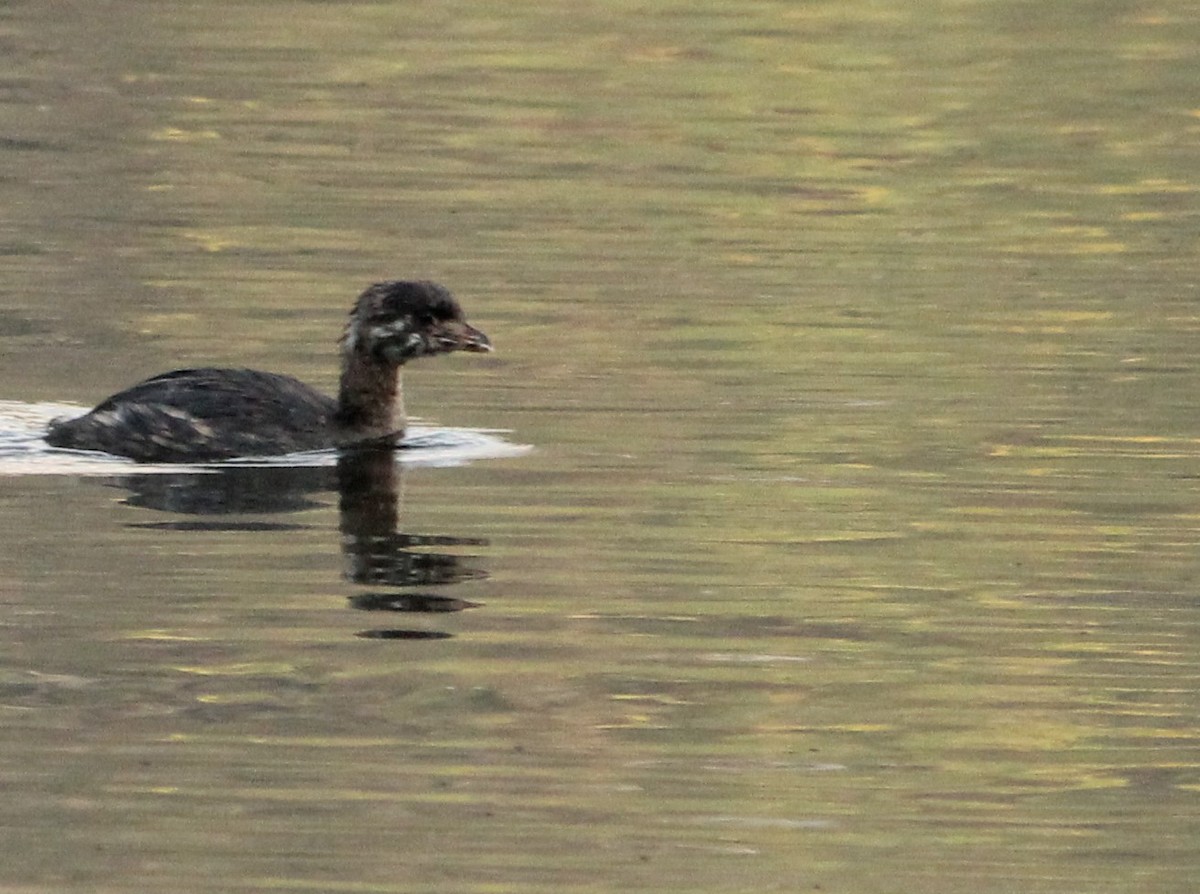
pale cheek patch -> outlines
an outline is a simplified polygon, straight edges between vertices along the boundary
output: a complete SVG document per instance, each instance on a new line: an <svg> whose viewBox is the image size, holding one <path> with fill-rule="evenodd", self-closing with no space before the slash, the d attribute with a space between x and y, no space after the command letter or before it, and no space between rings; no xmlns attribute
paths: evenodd
<svg viewBox="0 0 1200 894"><path fill-rule="evenodd" d="M369 336L371 341L377 343L388 341L398 341L408 332L405 322L396 322L391 324L373 326L369 331ZM410 341L414 334L410 334L407 337Z"/></svg>
<svg viewBox="0 0 1200 894"><path fill-rule="evenodd" d="M424 353L426 348L426 342L421 333L411 330L406 321L398 321L393 323L373 326L366 332L366 341L377 350L383 350L387 356L394 358L401 362Z"/></svg>

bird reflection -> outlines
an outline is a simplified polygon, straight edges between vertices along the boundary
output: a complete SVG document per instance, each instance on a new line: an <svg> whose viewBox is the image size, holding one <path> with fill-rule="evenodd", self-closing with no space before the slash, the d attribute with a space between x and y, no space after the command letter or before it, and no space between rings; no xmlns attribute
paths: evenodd
<svg viewBox="0 0 1200 894"><path fill-rule="evenodd" d="M339 523L346 581L372 589L349 597L349 606L362 611L424 614L456 612L479 605L467 600L421 591L488 576L483 570L466 564L466 558L437 548L486 545L487 540L449 535L412 534L399 530L403 470L391 449L363 448L342 452L335 467L261 467L230 465L210 468L204 472L129 475L112 481L130 493L124 500L128 505L192 516L185 520L140 523L136 527L188 531L281 531L302 529L302 524L273 521L249 521L239 517L248 514L289 514L323 505L316 495L332 490L338 493ZM361 631L357 636L373 639L442 639L451 634L417 629L386 628Z"/></svg>
<svg viewBox="0 0 1200 894"><path fill-rule="evenodd" d="M486 576L482 571L464 565L461 556L433 551L429 547L445 546L482 545L486 542L479 539L440 535L416 535L398 531L400 470L390 449L365 448L342 453L337 468L337 485L339 497L339 525L346 564L345 577L353 583L372 586L411 587L441 586ZM394 601L388 607L394 611L430 611L425 606L442 597L423 597ZM376 600L366 604L362 596L355 607L378 609L385 607L384 601Z"/></svg>

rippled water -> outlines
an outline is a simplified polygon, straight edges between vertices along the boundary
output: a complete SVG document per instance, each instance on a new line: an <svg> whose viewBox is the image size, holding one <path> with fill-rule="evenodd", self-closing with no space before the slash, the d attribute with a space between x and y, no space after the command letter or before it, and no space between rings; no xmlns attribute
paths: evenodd
<svg viewBox="0 0 1200 894"><path fill-rule="evenodd" d="M135 471L139 474L192 474L254 468L319 468L337 466L338 454L333 450L319 450L275 456L251 457L190 466L141 463L96 451L57 449L49 447L43 438L51 420L81 415L89 409L78 405L53 403L33 404L0 400L0 475L56 474L61 475L113 475ZM531 451L530 446L511 443L498 432L424 425L418 421L410 421L399 450L394 453L394 461L404 467L445 467L463 465L477 460L521 456Z"/></svg>
<svg viewBox="0 0 1200 894"><path fill-rule="evenodd" d="M9 4L0 10L0 378L5 440L0 443L0 888L24 891L772 891L1191 892L1200 868L1197 582L1200 578L1195 139L1200 128L1199 36L1191 5L1064 2L625 4L116 3ZM44 419L175 365L216 364L276 369L329 389L343 314L366 282L391 276L429 276L452 286L497 353L414 365L405 383L434 464L382 461L156 470L110 461L66 467L35 438Z"/></svg>

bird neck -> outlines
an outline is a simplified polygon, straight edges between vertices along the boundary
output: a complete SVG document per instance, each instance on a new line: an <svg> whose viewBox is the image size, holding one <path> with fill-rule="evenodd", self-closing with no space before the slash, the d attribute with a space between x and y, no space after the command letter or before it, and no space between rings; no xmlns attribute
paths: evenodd
<svg viewBox="0 0 1200 894"><path fill-rule="evenodd" d="M343 355L342 368L335 420L341 443L350 443L403 434L405 419L399 367L378 361L358 351L350 350Z"/></svg>

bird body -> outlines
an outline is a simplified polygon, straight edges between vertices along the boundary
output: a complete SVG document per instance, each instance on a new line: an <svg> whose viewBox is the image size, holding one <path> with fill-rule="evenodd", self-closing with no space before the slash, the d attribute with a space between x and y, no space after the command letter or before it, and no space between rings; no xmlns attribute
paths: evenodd
<svg viewBox="0 0 1200 894"><path fill-rule="evenodd" d="M50 446L101 451L147 462L204 462L243 456L262 456L364 444L395 444L402 437L405 424L399 374L400 366L417 357L460 350L479 352L492 350L486 335L467 324L460 308L448 290L431 282L388 281L371 286L358 298L341 341L342 365L338 397L334 399L289 376L246 369L205 368L183 369L157 375L108 398L82 417L52 421L46 439Z"/></svg>

